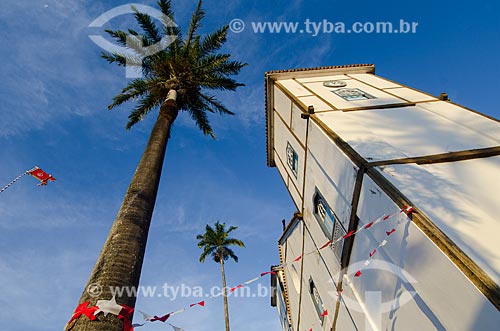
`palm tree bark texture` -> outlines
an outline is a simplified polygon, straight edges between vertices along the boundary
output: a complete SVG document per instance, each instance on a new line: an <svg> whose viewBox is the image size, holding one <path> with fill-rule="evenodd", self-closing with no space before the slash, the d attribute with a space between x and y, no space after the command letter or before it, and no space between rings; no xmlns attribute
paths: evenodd
<svg viewBox="0 0 500 331"><path fill-rule="evenodd" d="M135 17L143 31L143 35L129 29L128 32L107 30L109 34L123 46L131 48L137 55L114 53L103 53L102 57L108 61L125 67L134 61L142 68L143 78L131 80L121 93L114 97L110 109L130 101L136 101L136 106L129 115L128 129L138 123L152 110L159 109L159 113L140 161L134 174L119 211L81 297L79 303L89 302L89 306L95 306L98 300L108 300L112 298L111 287L138 288L151 219L155 203L168 140L170 136L172 126L180 112L187 112L206 136L215 137L208 119L207 112L223 114L234 114L206 90L233 90L242 85L228 76L237 74L247 64L229 60L230 55L217 52L226 41L227 25L206 36L197 35L197 31L205 14L200 0L192 17L187 36L183 39L178 26L157 26L149 15L135 11ZM66 326L66 330L79 331L120 331L124 329L124 321L114 314L97 314L97 319L92 321L84 315L75 319ZM164 35L174 36L174 41L164 49L152 55L144 56L143 48L159 43ZM170 0L161 0L157 2L163 14L168 20L173 21L173 14ZM136 296L116 297L116 302L133 308L136 301ZM129 43L134 39L138 43Z"/></svg>

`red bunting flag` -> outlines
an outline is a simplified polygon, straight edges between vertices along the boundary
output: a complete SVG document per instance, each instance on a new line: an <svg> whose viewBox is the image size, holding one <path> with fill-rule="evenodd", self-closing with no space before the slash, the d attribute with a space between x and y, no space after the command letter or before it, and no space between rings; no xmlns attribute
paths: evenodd
<svg viewBox="0 0 500 331"><path fill-rule="evenodd" d="M389 215L384 216L383 220L386 220L391 217L390 213Z"/></svg>
<svg viewBox="0 0 500 331"><path fill-rule="evenodd" d="M262 277L269 274L274 275L277 273L273 271L267 271L269 272L264 272L260 274L260 277Z"/></svg>
<svg viewBox="0 0 500 331"><path fill-rule="evenodd" d="M406 215L409 215L414 211L413 207L409 206L411 207L406 207L405 205L404 210L404 211Z"/></svg>
<svg viewBox="0 0 500 331"><path fill-rule="evenodd" d="M349 231L345 236L344 234L343 239L345 239L351 236L355 233L355 230L353 230Z"/></svg>
<svg viewBox="0 0 500 331"><path fill-rule="evenodd" d="M389 236L396 231L393 227L393 229L389 231L386 231L387 236Z"/></svg>
<svg viewBox="0 0 500 331"><path fill-rule="evenodd" d="M294 260L293 262L297 262L301 260L304 255L303 253L302 255L301 255Z"/></svg>
<svg viewBox="0 0 500 331"><path fill-rule="evenodd" d="M124 323L124 331L133 331L134 329L130 319L134 310L134 308L121 304L122 308L118 316L119 319L123 319Z"/></svg>
<svg viewBox="0 0 500 331"><path fill-rule="evenodd" d="M152 318L150 320L151 322L158 321L164 322L169 318L171 314L170 313L165 315L164 315L160 317L156 316L156 315Z"/></svg>
<svg viewBox="0 0 500 331"><path fill-rule="evenodd" d="M84 303L79 304L75 310L68 324L80 317L82 314L84 315L91 320L96 320L96 315L95 317L94 312L99 308L95 306L87 307L91 303L87 302L82 302Z"/></svg>
<svg viewBox="0 0 500 331"><path fill-rule="evenodd" d="M362 273L359 269L355 274L354 276L356 277L360 277Z"/></svg>
<svg viewBox="0 0 500 331"><path fill-rule="evenodd" d="M229 293L231 293L238 289L244 287L241 285L237 285L239 286L234 287L229 290Z"/></svg>
<svg viewBox="0 0 500 331"><path fill-rule="evenodd" d="M328 314L328 310L323 310L325 311L321 314L322 318L323 316L327 316Z"/></svg>
<svg viewBox="0 0 500 331"><path fill-rule="evenodd" d="M29 174L34 177L41 181L40 186L44 186L47 185L48 181L55 181L55 178L51 175L47 173L38 167L36 165L33 169L28 171Z"/></svg>
<svg viewBox="0 0 500 331"><path fill-rule="evenodd" d="M194 306L199 305L203 307L204 307L205 303L204 301L199 301L201 302L195 303L190 305L189 307L193 307Z"/></svg>
<svg viewBox="0 0 500 331"><path fill-rule="evenodd" d="M331 244L332 244L333 240L329 240L329 241L324 244L324 245L319 248L320 250L325 248Z"/></svg>
<svg viewBox="0 0 500 331"><path fill-rule="evenodd" d="M371 222L366 225L365 225L364 229L367 229L371 227L374 223L374 221Z"/></svg>
<svg viewBox="0 0 500 331"><path fill-rule="evenodd" d="M378 251L375 249L369 254L370 257L374 257L372 256L376 254L375 253Z"/></svg>

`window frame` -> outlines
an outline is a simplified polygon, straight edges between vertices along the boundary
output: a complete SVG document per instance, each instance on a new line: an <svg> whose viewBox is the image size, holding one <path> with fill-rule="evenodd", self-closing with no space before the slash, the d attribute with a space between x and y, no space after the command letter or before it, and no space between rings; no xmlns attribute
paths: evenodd
<svg viewBox="0 0 500 331"><path fill-rule="evenodd" d="M377 99L378 98L364 91L359 88L338 88L340 89L331 90L333 91L331 92L340 97L346 101L361 101L373 99ZM341 91L354 91L358 93L359 97L355 98L351 98L347 95L343 95L342 96Z"/></svg>
<svg viewBox="0 0 500 331"><path fill-rule="evenodd" d="M330 206L326 200L317 187L315 189L312 200L313 204L313 213L324 234L329 240L333 240L334 242L345 235L347 232L342 223L336 214ZM341 261L342 257L344 240L341 240L331 247L339 261ZM326 215L332 221L331 232L325 223ZM320 211L318 200L322 202L322 208L324 211L325 218Z"/></svg>
<svg viewBox="0 0 500 331"><path fill-rule="evenodd" d="M309 283L309 292L319 318L321 322L322 326L326 317L322 315L326 309L323 300L322 300L318 290L311 276L310 275L308 285Z"/></svg>
<svg viewBox="0 0 500 331"><path fill-rule="evenodd" d="M286 154L287 164L293 175L297 178L298 174L299 163L298 158L298 154L290 143L291 142L287 141ZM292 160L289 156L290 151L291 152L292 158Z"/></svg>

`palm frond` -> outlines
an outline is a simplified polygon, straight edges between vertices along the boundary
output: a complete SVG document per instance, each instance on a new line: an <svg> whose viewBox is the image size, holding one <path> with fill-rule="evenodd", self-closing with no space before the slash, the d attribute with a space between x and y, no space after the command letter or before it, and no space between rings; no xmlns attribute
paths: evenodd
<svg viewBox="0 0 500 331"><path fill-rule="evenodd" d="M233 90L242 85L232 78L247 64L230 60L230 55L217 53L227 39L228 26L224 26L213 32L203 36L198 33L205 13L199 0L191 19L186 39L182 38L181 30L175 23L170 0L158 0L158 5L163 15L162 21L163 27L149 15L135 10L135 19L141 28L139 33L131 28L125 31L117 30L105 30L120 45L127 47L127 52L111 53L103 53L102 57L108 62L127 67L134 66L142 68L144 82L131 82L121 93L114 97L110 109L129 101L137 101L137 105L130 114L127 128L131 127L152 110L161 105L169 91L173 89L177 91L177 106L180 111L188 111L191 117L204 134L215 138L207 113L234 114L214 96L206 92L210 90Z"/></svg>
<svg viewBox="0 0 500 331"><path fill-rule="evenodd" d="M161 34L156 25L148 14L140 13L133 5L132 7L133 12L134 10L134 15L138 23L141 27L145 33L146 36L154 43L159 43L162 38Z"/></svg>
<svg viewBox="0 0 500 331"><path fill-rule="evenodd" d="M199 261L204 260L209 253L215 262L219 263L224 260L231 258L238 263L238 258L230 246L234 246L245 247L244 243L240 240L235 238L228 238L229 233L237 229L234 225L227 228L225 223L217 221L213 227L207 224L205 228L205 233L196 237L199 241L197 246L204 249Z"/></svg>
<svg viewBox="0 0 500 331"><path fill-rule="evenodd" d="M200 44L200 52L201 56L205 56L212 53L217 50L220 49L227 39L227 33L229 26L227 25L209 34L204 37Z"/></svg>
<svg viewBox="0 0 500 331"><path fill-rule="evenodd" d="M201 25L201 22L205 15L205 13L201 6L202 4L202 0L199 0L195 11L192 16L188 33L185 43L185 49L188 50L195 34L198 29Z"/></svg>
<svg viewBox="0 0 500 331"><path fill-rule="evenodd" d="M214 139L216 138L216 137L210 124L207 116L206 113L200 110L190 110L189 113L191 117L195 122L198 127L203 133L203 134L208 135Z"/></svg>
<svg viewBox="0 0 500 331"><path fill-rule="evenodd" d="M205 247L205 248L201 255L200 256L199 261L203 263L205 260L207 256L211 255L216 251L217 247L213 246L208 246L210 247Z"/></svg>
<svg viewBox="0 0 500 331"><path fill-rule="evenodd" d="M139 101L137 106L134 109L128 116L129 120L125 128L128 130L133 126L143 119L145 115L146 115L152 110L160 105L161 101L157 99L155 95L149 94L144 97Z"/></svg>
<svg viewBox="0 0 500 331"><path fill-rule="evenodd" d="M104 31L107 33L121 45L123 46L127 46L127 38L128 34L126 32L119 30L115 30L105 29Z"/></svg>
<svg viewBox="0 0 500 331"><path fill-rule="evenodd" d="M208 96L200 92L200 96L207 102L208 109L212 112L218 111L221 115L222 114L234 115L235 114L228 109L219 101L214 97L216 96Z"/></svg>
<svg viewBox="0 0 500 331"><path fill-rule="evenodd" d="M245 247L244 243L240 240L235 238L226 238L223 243L224 246L234 246Z"/></svg>

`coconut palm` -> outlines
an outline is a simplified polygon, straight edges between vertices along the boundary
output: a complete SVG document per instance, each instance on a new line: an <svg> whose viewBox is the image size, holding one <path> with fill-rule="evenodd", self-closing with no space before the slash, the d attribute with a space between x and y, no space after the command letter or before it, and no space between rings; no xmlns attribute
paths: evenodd
<svg viewBox="0 0 500 331"><path fill-rule="evenodd" d="M238 258L230 247L233 246L245 247L244 243L241 240L229 237L227 236L238 227L231 226L226 230L226 223L221 223L218 221L214 224L214 228L207 224L203 235L197 235L196 239L199 240L198 245L199 248L204 249L199 259L202 264L209 255L215 262L220 264L221 268L223 292L224 304L225 325L226 331L230 331L227 295L227 290L225 273L224 262L230 258L237 262L238 262Z"/></svg>
<svg viewBox="0 0 500 331"><path fill-rule="evenodd" d="M138 287L148 233L158 188L167 143L170 137L171 128L180 111L187 112L205 135L215 137L207 113L233 114L209 90L233 90L242 85L229 77L237 74L246 64L230 60L230 55L218 52L226 40L228 25L206 35L200 35L199 30L201 22L205 14L200 0L193 14L187 34L183 36L180 29L172 23L174 19L170 0L160 0L158 4L163 15L163 24L158 24L147 14L135 11L135 18L142 30L142 34L130 29L126 32L118 30L106 30L111 37L128 49L126 54L118 53L102 53L103 58L120 66L140 65L142 69L142 78L134 79L114 98L112 104L107 108L112 109L129 101L135 101L136 105L130 114L126 128L129 129L154 110L160 110L147 145L126 193L123 202L94 268L90 276L85 290L80 299L80 303L90 301L90 306L95 305L97 300L111 300L110 287ZM123 321L115 316L109 314L105 317L101 313L96 321L91 321L83 315L68 325L67 330L91 330L114 331L123 330ZM136 296L116 297L117 303L135 307ZM165 40L172 41L167 47L162 48ZM156 52L151 52L151 47L157 47Z"/></svg>

